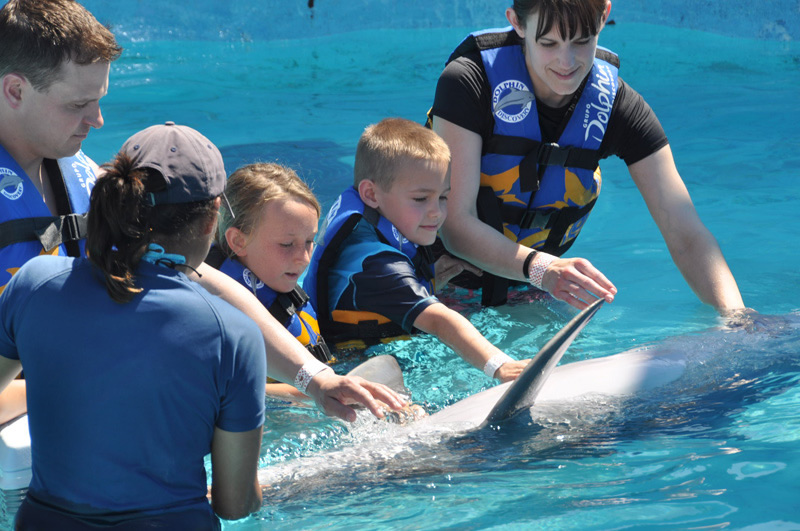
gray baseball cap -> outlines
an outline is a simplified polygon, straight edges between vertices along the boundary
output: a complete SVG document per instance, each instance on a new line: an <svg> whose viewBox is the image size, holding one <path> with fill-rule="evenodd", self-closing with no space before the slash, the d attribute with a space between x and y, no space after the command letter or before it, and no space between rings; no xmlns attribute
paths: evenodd
<svg viewBox="0 0 800 531"><path fill-rule="evenodd" d="M151 191L151 204L175 204L207 200L223 194L226 182L226 174L221 154L214 144L196 130L170 121L162 125L151 126L133 135L123 145L120 151L130 156L134 163L133 169L145 168L155 170L164 178L167 187Z"/></svg>

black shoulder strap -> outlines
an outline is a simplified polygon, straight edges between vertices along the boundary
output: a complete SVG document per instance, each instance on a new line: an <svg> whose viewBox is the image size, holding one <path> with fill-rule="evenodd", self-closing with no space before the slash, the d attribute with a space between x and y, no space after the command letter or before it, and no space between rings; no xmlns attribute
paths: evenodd
<svg viewBox="0 0 800 531"><path fill-rule="evenodd" d="M474 51L478 51L505 46L520 44L522 41L513 29L509 31L501 32L484 33L477 35L470 35L462 41L450 56L446 62L449 63L459 57Z"/></svg>
<svg viewBox="0 0 800 531"><path fill-rule="evenodd" d="M45 159L43 162L54 196L56 205L56 212L61 216L82 215L87 213L72 213L67 190L67 186L57 161L52 159ZM81 256L81 252L78 240L86 238L86 216L84 216L84 224L82 228L82 232L78 233L75 238L63 239L58 243L63 243L67 252L68 256L77 257ZM55 233L51 229L50 233ZM81 227L76 223L79 229Z"/></svg>
<svg viewBox="0 0 800 531"><path fill-rule="evenodd" d="M618 55L608 50L597 47L595 56L599 59L603 60L611 64L617 68L620 68L620 60Z"/></svg>
<svg viewBox="0 0 800 531"><path fill-rule="evenodd" d="M310 299L307 294L300 286L296 286L291 292L278 294L268 310L281 324L286 324L291 317Z"/></svg>

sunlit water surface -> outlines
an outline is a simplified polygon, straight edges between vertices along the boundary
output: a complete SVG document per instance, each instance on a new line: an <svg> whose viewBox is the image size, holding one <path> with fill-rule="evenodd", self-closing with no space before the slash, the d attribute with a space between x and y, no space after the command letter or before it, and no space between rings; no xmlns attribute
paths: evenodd
<svg viewBox="0 0 800 531"><path fill-rule="evenodd" d="M262 454L262 467L280 467L351 447L376 452L375 465L327 464L317 476L305 469L303 480L275 487L257 516L225 525L226 529L533 528L561 529L702 528L800 529L800 394L796 332L785 342L750 341L726 354L744 359L777 356L782 361L753 367L749 378L717 382L709 388L673 389L671 397L645 396L634 407L629 403L579 404L547 421L519 418L503 431L460 437L414 436L412 428L375 424L365 417L352 429L310 410L270 402ZM103 101L106 126L85 142L84 150L98 162L106 161L131 133L168 119L198 128L221 148L229 171L254 160L275 160L292 166L311 183L326 209L351 180L354 148L364 126L391 115L423 121L444 61L467 29L380 31L280 42L132 42L113 67L110 92ZM764 314L788 314L800 308L800 280L797 207L800 196L800 104L800 49L797 44L743 40L659 26L619 23L604 30L600 43L622 55L621 76L647 98L667 131L677 164L702 218L717 237L748 305ZM571 255L588 258L620 288L616 301L602 309L567 353L562 363L611 354L719 325L715 311L699 303L670 260L662 240L622 162L604 162L602 195ZM432 412L493 384L432 338L420 337L370 350L398 357L414 399ZM469 302L461 307L481 331L513 357L530 357L573 313L558 302L535 300L523 291L506 307L481 310ZM364 357L354 353L341 366L344 371ZM394 439L409 441L404 450L391 447Z"/></svg>

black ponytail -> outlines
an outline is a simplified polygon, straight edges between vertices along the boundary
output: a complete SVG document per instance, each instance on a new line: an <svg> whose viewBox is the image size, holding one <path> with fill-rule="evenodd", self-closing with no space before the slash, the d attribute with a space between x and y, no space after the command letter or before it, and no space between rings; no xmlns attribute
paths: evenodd
<svg viewBox="0 0 800 531"><path fill-rule="evenodd" d="M135 283L135 271L150 242L155 239L164 246L189 241L199 236L199 221L205 222L216 215L215 199L198 202L152 206L149 200L150 192L163 189L166 185L162 176L157 172L147 169L133 169L133 162L127 154L119 153L112 162L103 165L105 173L97 182L92 192L88 217L86 248L89 260L102 271L109 296L116 302L126 303L143 290Z"/></svg>

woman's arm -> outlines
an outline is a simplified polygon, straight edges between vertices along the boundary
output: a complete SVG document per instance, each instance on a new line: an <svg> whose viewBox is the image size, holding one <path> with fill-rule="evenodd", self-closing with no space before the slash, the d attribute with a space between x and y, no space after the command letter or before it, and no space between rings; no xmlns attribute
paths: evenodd
<svg viewBox="0 0 800 531"><path fill-rule="evenodd" d="M236 281L206 264L202 264L198 269L200 276L193 277L211 293L219 296L248 315L260 328L265 341L268 360L268 375L280 381L292 382L305 363L315 361L311 353L300 344L267 310L255 297ZM398 394L385 386L356 377L339 376L332 370L324 370L313 377L305 391L325 414L336 416L349 421L354 421L356 417L355 411L347 405L356 403L364 405L377 417L382 418L383 414L377 399L394 409L401 409L405 404Z"/></svg>
<svg viewBox="0 0 800 531"><path fill-rule="evenodd" d="M222 518L232 520L243 518L258 510L261 504L261 491L257 478L258 460L262 436L262 426L246 432L230 432L215 428L211 447L212 478L211 497L213 510Z"/></svg>
<svg viewBox="0 0 800 531"><path fill-rule="evenodd" d="M696 295L705 303L712 305L720 311L730 311L744 308L744 303L735 280L724 258L716 240L700 220L686 187L676 168L670 147L667 145L645 158L629 166L629 171L666 243L673 260Z"/></svg>
<svg viewBox="0 0 800 531"><path fill-rule="evenodd" d="M433 122L433 129L446 141L451 151L451 191L448 201L448 214L441 231L442 240L450 252L484 270L499 276L520 281L528 280L522 269L530 249L512 241L477 218L476 202L480 185L480 162L482 143L480 135L435 116ZM585 259L573 258L569 259L557 259L551 263L543 280L543 288L555 297L581 309L601 296L611 303L616 292L614 285Z"/></svg>
<svg viewBox="0 0 800 531"><path fill-rule="evenodd" d="M441 303L435 303L424 309L414 321L414 326L425 332L432 334L451 348L461 357L476 368L483 370L489 360L497 355L504 357L504 353L492 344L463 316ZM500 366L494 373L494 377L504 382L515 379L524 369L530 360L510 360Z"/></svg>

